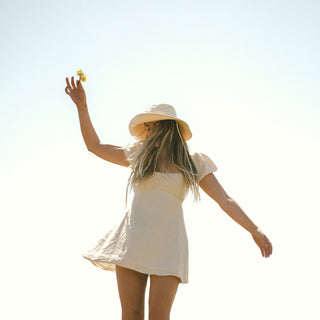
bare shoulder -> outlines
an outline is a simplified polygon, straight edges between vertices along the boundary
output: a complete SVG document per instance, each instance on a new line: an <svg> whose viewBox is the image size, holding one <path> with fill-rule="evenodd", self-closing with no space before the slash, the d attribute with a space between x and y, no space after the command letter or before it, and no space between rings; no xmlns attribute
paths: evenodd
<svg viewBox="0 0 320 320"><path fill-rule="evenodd" d="M128 163L123 147L109 144L103 144L99 143L99 144L93 146L88 149L91 152L97 156L109 162L126 167L130 166L129 165L129 161Z"/></svg>

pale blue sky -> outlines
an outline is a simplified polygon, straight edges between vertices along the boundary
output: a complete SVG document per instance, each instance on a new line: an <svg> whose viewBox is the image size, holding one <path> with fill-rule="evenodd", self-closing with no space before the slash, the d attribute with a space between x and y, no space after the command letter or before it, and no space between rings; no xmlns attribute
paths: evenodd
<svg viewBox="0 0 320 320"><path fill-rule="evenodd" d="M320 21L320 3L316 1L253 1L81 1L1 1L0 20L1 66L0 87L1 115L0 120L2 213L1 242L9 245L2 250L4 259L14 261L14 266L7 263L4 270L10 275L2 281L7 292L6 319L17 319L23 309L35 319L43 319L43 315L56 297L59 310L52 311L52 319L59 315L87 319L95 307L95 316L104 317L108 307L118 315L117 293L113 275L97 271L78 256L117 221L123 209L123 193L128 171L109 164L87 152L80 132L76 109L64 91L66 76L73 76L80 67L88 76L85 86L91 119L102 142L123 145L132 141L128 129L129 120L153 103L166 102L176 107L178 115L189 123L194 135L190 142L191 150L207 153L218 166L217 176L227 190L275 243L275 254L267 261L262 259L246 233L223 214L222 210L203 195L203 201L194 209L187 200L186 217L190 241L190 283L180 291L173 319L194 318L211 310L211 297L216 303L213 318L256 319L256 312L262 312L260 319L276 319L276 314L289 319L317 319L312 293L319 281L316 271L320 266L314 254L318 249L317 231L319 208L315 201L318 197L320 131L319 127ZM35 296L44 307L36 307L29 303ZM209 294L205 292L208 286L218 290ZM231 306L227 305L230 290L232 294ZM203 300L198 296L195 292L203 292ZM46 287L43 277L50 277ZM254 308L245 304L253 300ZM35 288L31 295L28 290L30 286ZM19 303L26 309L15 308Z"/></svg>
<svg viewBox="0 0 320 320"><path fill-rule="evenodd" d="M92 116L102 117L100 126L110 125L105 114L111 110L114 116L127 114L125 121L151 103L166 101L175 105L179 112L194 117L193 108L218 112L224 107L231 116L234 109L245 108L245 112L266 113L276 121L283 121L283 125L293 125L296 129L319 135L317 120L319 116L318 76L320 72L318 59L320 50L318 38L319 24L319 3L315 1L226 1L222 3L214 1L164 1L160 2L144 1L120 1L115 3L108 1L14 1L2 3L1 8L1 96L2 106L1 129L7 139L2 140L6 157L22 155L53 139L57 129L63 135L69 136L68 127L77 125L72 120L74 110L64 95L64 77L73 75L80 66L88 75L87 90ZM227 106L218 105L220 95L229 99L233 96L233 103ZM206 102L194 105L199 93ZM252 108L246 106L255 98ZM120 121L111 121L119 128Z"/></svg>

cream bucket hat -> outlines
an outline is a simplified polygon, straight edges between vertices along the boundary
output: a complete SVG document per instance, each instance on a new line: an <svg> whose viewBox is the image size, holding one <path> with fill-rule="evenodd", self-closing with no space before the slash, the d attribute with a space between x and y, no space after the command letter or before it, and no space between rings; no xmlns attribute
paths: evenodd
<svg viewBox="0 0 320 320"><path fill-rule="evenodd" d="M172 105L166 104L155 104L150 107L146 109L145 113L138 114L130 121L129 125L129 129L130 133L136 140L140 141L145 140L147 132L144 123L146 122L150 122L164 120L174 120L178 123L179 127L182 137L185 141L189 140L192 136L192 134L188 125L186 122L178 118L175 110Z"/></svg>

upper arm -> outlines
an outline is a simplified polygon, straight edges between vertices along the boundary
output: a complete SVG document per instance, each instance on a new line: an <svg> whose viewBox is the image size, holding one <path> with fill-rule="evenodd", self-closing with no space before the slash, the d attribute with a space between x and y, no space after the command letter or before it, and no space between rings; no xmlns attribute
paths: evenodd
<svg viewBox="0 0 320 320"><path fill-rule="evenodd" d="M129 166L129 162L127 160L126 156L122 147L117 146L108 144L98 144L87 149L91 152L101 158L105 160L113 163L119 165L127 167Z"/></svg>
<svg viewBox="0 0 320 320"><path fill-rule="evenodd" d="M204 178L200 180L199 185L204 192L205 192L214 200L221 206L222 206L227 203L230 198L217 179L212 172L208 174Z"/></svg>

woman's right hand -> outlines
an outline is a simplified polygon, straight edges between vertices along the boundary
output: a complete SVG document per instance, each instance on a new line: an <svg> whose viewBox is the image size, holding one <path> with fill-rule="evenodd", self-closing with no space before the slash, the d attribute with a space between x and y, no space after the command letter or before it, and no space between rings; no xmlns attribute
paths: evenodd
<svg viewBox="0 0 320 320"><path fill-rule="evenodd" d="M86 104L86 95L83 87L80 80L77 80L75 85L74 78L72 75L71 80L71 86L68 77L66 79L67 87L66 85L65 91L71 98L73 102L77 105L77 107L85 106Z"/></svg>

